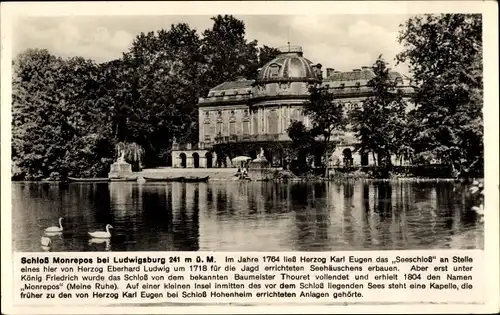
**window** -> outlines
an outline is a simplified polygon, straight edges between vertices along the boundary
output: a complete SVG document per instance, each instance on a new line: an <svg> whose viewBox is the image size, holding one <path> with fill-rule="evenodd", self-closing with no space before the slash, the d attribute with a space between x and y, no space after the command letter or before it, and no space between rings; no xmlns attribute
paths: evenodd
<svg viewBox="0 0 500 315"><path fill-rule="evenodd" d="M232 135L236 135L236 123L235 121L231 121L229 124L229 134Z"/></svg>
<svg viewBox="0 0 500 315"><path fill-rule="evenodd" d="M223 124L222 121L218 121L216 125L216 135L218 136L222 134L222 128Z"/></svg>
<svg viewBox="0 0 500 315"><path fill-rule="evenodd" d="M255 134L258 134L259 132L259 127L258 129L259 123L259 119L257 114L256 113L253 117L253 129Z"/></svg>
<svg viewBox="0 0 500 315"><path fill-rule="evenodd" d="M345 88L345 84L343 83L341 83L339 87L342 89Z"/></svg>
<svg viewBox="0 0 500 315"><path fill-rule="evenodd" d="M279 73L279 66L275 64L270 66L270 73L271 77L278 77Z"/></svg>
<svg viewBox="0 0 500 315"><path fill-rule="evenodd" d="M211 127L210 123L205 123L204 126L204 138L207 142L208 141L211 139L211 132L210 127Z"/></svg>
<svg viewBox="0 0 500 315"><path fill-rule="evenodd" d="M279 118L278 114L276 110L271 110L268 115L268 121L267 119L268 125L268 133L271 134L277 134L278 132L278 123Z"/></svg>
<svg viewBox="0 0 500 315"><path fill-rule="evenodd" d="M243 135L249 135L250 133L250 122L248 120L244 120L246 121L243 121Z"/></svg>
<svg viewBox="0 0 500 315"><path fill-rule="evenodd" d="M355 85L356 88L360 88L360 82L356 82Z"/></svg>

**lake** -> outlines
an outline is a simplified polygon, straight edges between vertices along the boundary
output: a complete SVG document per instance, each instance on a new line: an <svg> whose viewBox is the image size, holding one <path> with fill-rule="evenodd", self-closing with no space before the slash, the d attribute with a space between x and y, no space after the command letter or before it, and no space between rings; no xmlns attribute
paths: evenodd
<svg viewBox="0 0 500 315"><path fill-rule="evenodd" d="M467 187L451 182L419 182L369 183L353 181L340 183L215 182L203 183L40 183L12 182L12 197L13 245L16 251L43 251L40 241L46 227L58 225L58 217L63 217L64 233L52 237L51 251L322 251L349 250L442 249L471 249L484 247L484 227L476 218L467 195ZM104 231L107 223L114 226L110 240L96 240L88 236L89 231Z"/></svg>

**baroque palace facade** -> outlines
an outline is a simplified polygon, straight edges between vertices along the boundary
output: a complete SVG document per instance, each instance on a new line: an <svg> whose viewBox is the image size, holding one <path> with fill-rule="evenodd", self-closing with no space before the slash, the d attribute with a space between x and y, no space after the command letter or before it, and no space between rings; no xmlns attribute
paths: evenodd
<svg viewBox="0 0 500 315"><path fill-rule="evenodd" d="M336 97L336 101L344 103L346 110L359 105L367 97L372 95L372 89L366 85L375 75L369 66L347 72L342 72L329 68L322 75L322 65L313 63L304 57L301 46L287 46L280 49L281 54L260 69L256 80L241 79L236 81L225 82L211 89L207 96L199 99L199 143L195 145L174 143L172 150L172 166L178 168L207 168L224 166L231 167L230 156L245 155L255 158L258 153L257 148L263 148L266 156L273 166L281 166L283 162L282 152L276 152L265 144L280 142L290 142L287 129L292 121L302 121L306 127L311 127L311 120L302 113L302 105L309 100L308 84L313 83L320 83L328 87ZM330 166L339 165L348 161L349 165L374 165L373 154L362 154L353 150L357 140L352 132L336 132L332 138L341 141L329 160ZM222 166L213 147L220 143L231 144L239 144L239 149L224 157ZM413 90L409 79L400 73L390 72L391 76L398 84L408 98ZM399 161L393 160L397 166Z"/></svg>

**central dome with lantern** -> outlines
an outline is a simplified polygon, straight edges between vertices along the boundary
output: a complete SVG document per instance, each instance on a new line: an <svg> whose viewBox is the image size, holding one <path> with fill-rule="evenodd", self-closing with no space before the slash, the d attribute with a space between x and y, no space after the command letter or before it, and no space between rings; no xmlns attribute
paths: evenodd
<svg viewBox="0 0 500 315"><path fill-rule="evenodd" d="M274 59L266 64L260 69L255 82L257 84L263 84L271 82L288 82L292 81L309 82L321 81L321 65L314 64L308 59L303 57L302 46L289 46L278 47L280 54Z"/></svg>

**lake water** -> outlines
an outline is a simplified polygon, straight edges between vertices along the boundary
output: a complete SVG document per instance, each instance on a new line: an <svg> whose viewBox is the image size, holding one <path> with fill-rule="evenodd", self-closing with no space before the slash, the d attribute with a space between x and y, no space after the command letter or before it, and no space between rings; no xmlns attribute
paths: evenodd
<svg viewBox="0 0 500 315"><path fill-rule="evenodd" d="M64 233L52 237L51 251L314 251L402 249L462 249L483 248L484 240L483 225L476 219L466 192L466 187L447 182L437 183L400 182L396 183L365 183L361 182L327 183L216 182L202 183L102 183L96 184L20 183L12 183L12 196L13 246L16 251L43 251L40 240L46 227L58 225L58 218L63 217ZM104 230L107 223L114 227L110 240L99 240L88 237L88 231Z"/></svg>

